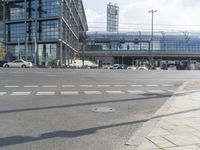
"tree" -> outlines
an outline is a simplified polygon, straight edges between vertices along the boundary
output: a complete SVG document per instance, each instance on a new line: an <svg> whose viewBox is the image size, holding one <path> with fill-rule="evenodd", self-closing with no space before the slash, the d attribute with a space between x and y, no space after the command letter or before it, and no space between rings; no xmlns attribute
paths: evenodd
<svg viewBox="0 0 200 150"><path fill-rule="evenodd" d="M0 46L0 59L3 59L4 58L6 54L4 46Z"/></svg>

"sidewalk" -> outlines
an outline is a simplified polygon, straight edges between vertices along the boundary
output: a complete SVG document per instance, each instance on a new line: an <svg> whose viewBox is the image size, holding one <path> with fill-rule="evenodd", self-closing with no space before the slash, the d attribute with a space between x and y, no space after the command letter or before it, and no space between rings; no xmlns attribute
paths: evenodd
<svg viewBox="0 0 200 150"><path fill-rule="evenodd" d="M200 150L200 81L191 81L185 83L174 95L169 101L171 102L169 106L164 106L165 111L160 111L154 115L153 120L159 120L158 122L151 132L145 138L143 142L139 147L138 150Z"/></svg>

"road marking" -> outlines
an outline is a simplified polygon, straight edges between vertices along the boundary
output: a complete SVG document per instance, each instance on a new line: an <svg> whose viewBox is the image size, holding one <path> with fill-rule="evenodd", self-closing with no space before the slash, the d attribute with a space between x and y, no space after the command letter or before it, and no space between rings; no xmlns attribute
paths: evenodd
<svg viewBox="0 0 200 150"><path fill-rule="evenodd" d="M40 96L41 95L42 96L46 96L55 95L55 92L37 92L36 95Z"/></svg>
<svg viewBox="0 0 200 150"><path fill-rule="evenodd" d="M127 85L112 85L115 87L125 87Z"/></svg>
<svg viewBox="0 0 200 150"><path fill-rule="evenodd" d="M43 87L48 88L53 88L58 86L56 85L43 85Z"/></svg>
<svg viewBox="0 0 200 150"><path fill-rule="evenodd" d="M109 94L125 94L125 92L121 91L105 91Z"/></svg>
<svg viewBox="0 0 200 150"><path fill-rule="evenodd" d="M158 87L158 85L145 85L148 87Z"/></svg>
<svg viewBox="0 0 200 150"><path fill-rule="evenodd" d="M85 94L91 95L95 94L93 95L103 94L99 91L84 91Z"/></svg>
<svg viewBox="0 0 200 150"><path fill-rule="evenodd" d="M25 96L30 95L31 92L14 92L10 94L13 96Z"/></svg>
<svg viewBox="0 0 200 150"><path fill-rule="evenodd" d="M66 88L64 87L70 88L71 87L75 87L75 85L62 85L62 87L63 87Z"/></svg>
<svg viewBox="0 0 200 150"><path fill-rule="evenodd" d="M17 85L7 85L3 87L7 88L16 88L20 86Z"/></svg>
<svg viewBox="0 0 200 150"><path fill-rule="evenodd" d="M93 85L80 85L80 87L93 87Z"/></svg>
<svg viewBox="0 0 200 150"><path fill-rule="evenodd" d="M16 77L24 77L26 75L13 75Z"/></svg>
<svg viewBox="0 0 200 150"><path fill-rule="evenodd" d="M0 96L2 96L8 93L6 92L0 92Z"/></svg>
<svg viewBox="0 0 200 150"><path fill-rule="evenodd" d="M110 85L97 85L97 87L110 87Z"/></svg>
<svg viewBox="0 0 200 150"><path fill-rule="evenodd" d="M164 84L161 86L168 87L173 87L175 85L169 84Z"/></svg>
<svg viewBox="0 0 200 150"><path fill-rule="evenodd" d="M61 95L78 95L80 93L77 91L63 91L62 90Z"/></svg>
<svg viewBox="0 0 200 150"><path fill-rule="evenodd" d="M175 93L175 90L166 90L169 92Z"/></svg>
<svg viewBox="0 0 200 150"><path fill-rule="evenodd" d="M46 76L53 77L65 77L62 75L48 75Z"/></svg>
<svg viewBox="0 0 200 150"><path fill-rule="evenodd" d="M148 90L149 93L165 93L165 91L161 90Z"/></svg>
<svg viewBox="0 0 200 150"><path fill-rule="evenodd" d="M142 87L144 85L130 85L133 87Z"/></svg>
<svg viewBox="0 0 200 150"><path fill-rule="evenodd" d="M129 93L136 94L141 94L146 93L144 91L134 90L128 90Z"/></svg>
<svg viewBox="0 0 200 150"><path fill-rule="evenodd" d="M37 85L26 85L23 87L28 88L35 88L39 86Z"/></svg>

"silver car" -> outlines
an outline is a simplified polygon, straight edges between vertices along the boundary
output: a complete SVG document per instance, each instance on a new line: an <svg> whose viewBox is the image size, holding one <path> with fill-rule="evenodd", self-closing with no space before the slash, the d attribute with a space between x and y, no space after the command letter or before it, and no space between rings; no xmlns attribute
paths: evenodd
<svg viewBox="0 0 200 150"><path fill-rule="evenodd" d="M25 61L21 59L20 60L16 60L12 62L5 63L3 66L3 67L8 68L10 67L15 68L29 68L33 67L33 64L30 62Z"/></svg>

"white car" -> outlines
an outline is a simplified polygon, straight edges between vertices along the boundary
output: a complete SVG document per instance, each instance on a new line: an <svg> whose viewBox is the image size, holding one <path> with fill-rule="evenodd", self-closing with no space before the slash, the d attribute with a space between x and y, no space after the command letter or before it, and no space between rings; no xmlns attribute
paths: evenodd
<svg viewBox="0 0 200 150"><path fill-rule="evenodd" d="M145 66L141 66L136 69L138 70L147 70L149 69Z"/></svg>
<svg viewBox="0 0 200 150"><path fill-rule="evenodd" d="M137 70L137 67L133 66L128 66L127 69L130 70Z"/></svg>
<svg viewBox="0 0 200 150"><path fill-rule="evenodd" d="M30 62L25 61L21 59L20 60L16 60L12 62L5 63L3 66L3 67L7 68L11 67L16 68L29 68L33 67L33 64Z"/></svg>

